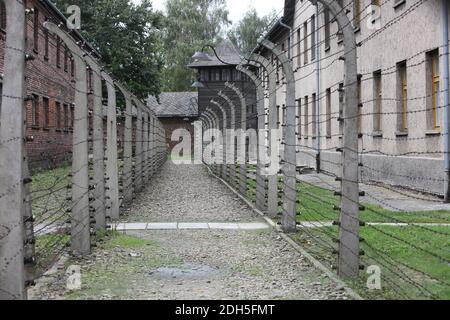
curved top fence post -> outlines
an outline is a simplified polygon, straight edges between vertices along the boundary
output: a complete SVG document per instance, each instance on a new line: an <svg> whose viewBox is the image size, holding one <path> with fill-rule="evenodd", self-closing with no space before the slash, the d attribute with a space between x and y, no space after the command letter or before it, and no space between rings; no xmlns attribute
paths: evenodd
<svg viewBox="0 0 450 320"><path fill-rule="evenodd" d="M118 165L117 142L117 118L116 93L114 81L110 75L103 70L101 74L105 81L108 95L107 122L107 129L106 164L106 170L108 179L107 183L110 197L109 216L113 221L119 219L119 198Z"/></svg>
<svg viewBox="0 0 450 320"><path fill-rule="evenodd" d="M310 0L314 4L321 3L328 9L335 18L340 30L342 30L344 47L345 80L344 84L345 90L345 99L346 103L344 109L343 148L342 163L343 161L342 182L341 211L340 222L339 245L338 274L342 277L347 278L356 278L359 274L359 253L359 240L359 197L358 174L359 169L358 148L358 107L358 92L357 55L357 46L356 37L352 25L343 8L334 0Z"/></svg>
<svg viewBox="0 0 450 320"><path fill-rule="evenodd" d="M87 70L84 58L86 54L69 35L55 24L48 21L44 23L44 28L57 35L65 44L73 55L75 67L75 100L73 142L72 177L72 202L73 200L71 223L71 246L72 250L75 255L86 255L90 253L90 223L89 200L89 176L88 141L88 120L87 91Z"/></svg>
<svg viewBox="0 0 450 320"><path fill-rule="evenodd" d="M23 2L14 0L4 0L7 18L5 52L4 57L4 71L2 100L0 111L0 232L0 300L17 300L26 299L23 242L23 215L25 207L25 189L22 174L25 164L23 160L23 128L25 77L25 43L26 25L25 10Z"/></svg>

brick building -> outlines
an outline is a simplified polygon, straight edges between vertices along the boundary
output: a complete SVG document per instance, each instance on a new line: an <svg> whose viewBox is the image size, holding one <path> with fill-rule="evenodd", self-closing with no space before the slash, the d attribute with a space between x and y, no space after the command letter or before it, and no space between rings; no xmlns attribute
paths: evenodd
<svg viewBox="0 0 450 320"><path fill-rule="evenodd" d="M159 95L159 102L156 97L150 96L147 101L147 105L153 110L165 129L166 138L166 142L169 152L178 144L178 141L172 141L173 132L178 129L185 129L191 133L191 150L194 151L194 129L192 122L198 119L198 100L196 92L164 92Z"/></svg>
<svg viewBox="0 0 450 320"><path fill-rule="evenodd" d="M26 133L28 137L33 137L33 141L28 142L26 147L29 158L30 169L39 169L53 167L65 160L69 160L72 147L72 137L74 113L74 65L70 52L58 37L47 32L43 27L44 21L50 21L60 25L63 29L66 24L66 18L50 0L27 0L26 7L34 10L27 15L27 53L35 58L27 62L26 73L26 93L27 97L26 108ZM4 48L6 36L6 14L4 4L0 0L0 73L3 73L4 61ZM91 52L98 58L100 58L78 32L70 31L75 40L84 43L84 49ZM91 79L92 73L88 71L88 84L91 89ZM92 109L92 96L89 96L89 108ZM0 90L2 86L2 79L0 79Z"/></svg>

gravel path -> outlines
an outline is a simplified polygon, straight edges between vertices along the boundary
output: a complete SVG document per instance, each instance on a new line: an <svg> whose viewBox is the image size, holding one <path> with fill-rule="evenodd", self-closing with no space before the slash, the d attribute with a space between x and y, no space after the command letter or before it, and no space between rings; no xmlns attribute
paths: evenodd
<svg viewBox="0 0 450 320"><path fill-rule="evenodd" d="M168 162L148 185L146 191L139 195L131 207L126 209L127 216L123 217L123 222L246 222L255 221L258 216L225 186L207 173L207 169L201 165L178 165Z"/></svg>
<svg viewBox="0 0 450 320"><path fill-rule="evenodd" d="M65 288L66 276L61 272L46 280L51 285L45 289L40 288L33 296L42 299L187 299L191 300L216 299L348 299L348 295L325 275L311 265L309 261L286 243L274 228L261 231L227 230L165 230L131 231L124 235L116 235L101 242L89 258L82 260L71 260L71 264L80 265L83 284L81 291L68 292ZM146 191L130 209L126 221L153 222L168 222L179 221L197 222L262 221L243 202L217 180L210 177L205 168L198 166L178 166L166 164L159 175L155 178Z"/></svg>

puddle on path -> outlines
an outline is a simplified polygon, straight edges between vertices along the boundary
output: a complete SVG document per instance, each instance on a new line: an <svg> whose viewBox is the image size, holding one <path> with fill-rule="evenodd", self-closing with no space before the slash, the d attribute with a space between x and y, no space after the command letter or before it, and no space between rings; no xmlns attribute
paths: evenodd
<svg viewBox="0 0 450 320"><path fill-rule="evenodd" d="M186 263L178 267L163 267L159 268L150 275L164 279L171 278L199 279L217 275L219 272L219 270L205 265L199 265Z"/></svg>

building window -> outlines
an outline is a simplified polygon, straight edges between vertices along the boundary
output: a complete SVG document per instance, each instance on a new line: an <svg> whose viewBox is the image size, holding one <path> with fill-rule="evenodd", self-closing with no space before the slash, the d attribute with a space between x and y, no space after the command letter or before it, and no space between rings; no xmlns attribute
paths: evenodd
<svg viewBox="0 0 450 320"><path fill-rule="evenodd" d="M68 130L69 124L69 111L68 104L64 104L63 106L64 118L64 123L63 125L65 130Z"/></svg>
<svg viewBox="0 0 450 320"><path fill-rule="evenodd" d="M328 9L324 9L324 37L325 51L329 50L330 48L330 13Z"/></svg>
<svg viewBox="0 0 450 320"><path fill-rule="evenodd" d="M301 65L301 30L300 27L297 31L297 64L299 68Z"/></svg>
<svg viewBox="0 0 450 320"><path fill-rule="evenodd" d="M75 62L73 57L71 54L70 58L71 72L71 76L74 77L75 75Z"/></svg>
<svg viewBox="0 0 450 320"><path fill-rule="evenodd" d="M301 99L298 99L297 102L297 124L298 132L297 130L298 138L299 139L300 139L302 135L302 127L301 114L302 116L301 107Z"/></svg>
<svg viewBox="0 0 450 320"><path fill-rule="evenodd" d="M232 70L228 69L224 69L223 72L223 81L231 81L231 73L230 71Z"/></svg>
<svg viewBox="0 0 450 320"><path fill-rule="evenodd" d="M47 62L49 58L49 34L48 30L45 29L44 32L44 58Z"/></svg>
<svg viewBox="0 0 450 320"><path fill-rule="evenodd" d="M305 96L304 99L304 134L306 138L309 138L309 100L308 96Z"/></svg>
<svg viewBox="0 0 450 320"><path fill-rule="evenodd" d="M331 124L331 90L329 87L326 91L326 132L326 136L327 138L331 138L332 133L331 130L332 129Z"/></svg>
<svg viewBox="0 0 450 320"><path fill-rule="evenodd" d="M39 125L39 98L37 95L33 94L33 97L31 107L32 126L34 127L38 127Z"/></svg>
<svg viewBox="0 0 450 320"><path fill-rule="evenodd" d="M343 33L342 29L341 29L338 24L338 34L337 39L338 43L341 43L343 40ZM342 7L344 11L347 9L344 9L344 4L343 0L337 0L337 4L338 3L340 7Z"/></svg>
<svg viewBox="0 0 450 320"><path fill-rule="evenodd" d="M50 128L49 127L49 116L50 118L49 111L49 100L47 97L43 97L43 106L44 120L43 127L46 129Z"/></svg>
<svg viewBox="0 0 450 320"><path fill-rule="evenodd" d="M317 136L317 105L316 94L314 93L313 92L311 101L312 113L312 134L313 138L316 138Z"/></svg>
<svg viewBox="0 0 450 320"><path fill-rule="evenodd" d="M373 110L374 118L373 127L375 132L381 132L382 130L382 77L381 70L374 72L373 77L373 82L374 108L374 112Z"/></svg>
<svg viewBox="0 0 450 320"><path fill-rule="evenodd" d="M33 33L33 48L35 52L38 52L39 46L38 44L39 40L39 12L37 8L35 6L34 8L34 14Z"/></svg>
<svg viewBox="0 0 450 320"><path fill-rule="evenodd" d="M71 120L70 129L72 130L74 127L75 118L74 117L74 107L75 106L71 105L70 109L71 117L70 115Z"/></svg>
<svg viewBox="0 0 450 320"><path fill-rule="evenodd" d="M278 59L274 60L276 61L276 80L278 84L280 80L280 64Z"/></svg>
<svg viewBox="0 0 450 320"><path fill-rule="evenodd" d="M6 23L7 25L6 16L6 9L4 1L0 1L0 29L3 29L1 30L6 31Z"/></svg>
<svg viewBox="0 0 450 320"><path fill-rule="evenodd" d="M311 60L315 60L316 56L316 28L315 15L312 15L311 20Z"/></svg>
<svg viewBox="0 0 450 320"><path fill-rule="evenodd" d="M68 50L67 46L64 46L64 71L67 72L68 72Z"/></svg>
<svg viewBox="0 0 450 320"><path fill-rule="evenodd" d="M440 88L439 56L439 50L435 50L428 53L426 58L427 64L427 88L428 104L427 108L428 112L428 128L434 130L438 130L440 127L439 106Z"/></svg>
<svg viewBox="0 0 450 320"><path fill-rule="evenodd" d="M304 51L304 63L305 65L308 64L308 45L307 41L308 31L308 27L307 22L305 22L303 27L304 27L303 33Z"/></svg>
<svg viewBox="0 0 450 320"><path fill-rule="evenodd" d="M61 103L59 102L55 102L55 126L57 130L60 130L61 128Z"/></svg>
<svg viewBox="0 0 450 320"><path fill-rule="evenodd" d="M340 82L338 90L339 94L339 119L340 117L339 125L339 134L342 135L343 133L343 124L344 112L343 114L344 109L345 97L344 84Z"/></svg>
<svg viewBox="0 0 450 320"><path fill-rule="evenodd" d="M59 37L57 35L56 40L56 64L59 69L61 66L61 41Z"/></svg>
<svg viewBox="0 0 450 320"><path fill-rule="evenodd" d="M407 72L407 68L406 61L397 64L397 92L398 100L397 98L398 112L398 127L397 129L401 132L406 132L408 129L408 95Z"/></svg>
<svg viewBox="0 0 450 320"><path fill-rule="evenodd" d="M356 30L360 29L361 15L360 9L361 10L360 0L353 0L353 25Z"/></svg>

